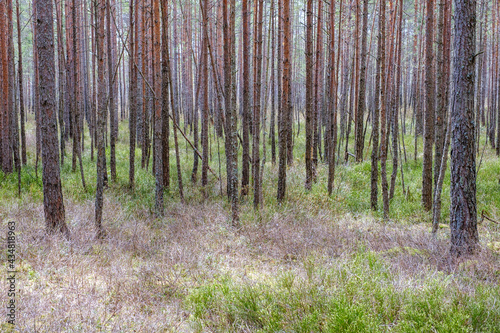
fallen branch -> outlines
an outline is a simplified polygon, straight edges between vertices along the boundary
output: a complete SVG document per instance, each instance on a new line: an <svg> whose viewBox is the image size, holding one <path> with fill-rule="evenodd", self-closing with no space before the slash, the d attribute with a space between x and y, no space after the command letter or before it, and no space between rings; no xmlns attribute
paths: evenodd
<svg viewBox="0 0 500 333"><path fill-rule="evenodd" d="M481 224L484 220L485 219L496 224L500 224L500 222L498 222L492 219L485 214L484 209L481 214Z"/></svg>

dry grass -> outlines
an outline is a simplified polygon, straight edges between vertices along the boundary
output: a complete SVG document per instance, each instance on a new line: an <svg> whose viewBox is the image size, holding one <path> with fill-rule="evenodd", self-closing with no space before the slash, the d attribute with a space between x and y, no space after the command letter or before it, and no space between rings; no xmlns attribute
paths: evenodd
<svg viewBox="0 0 500 333"><path fill-rule="evenodd" d="M315 264L332 268L339 262L347 260L361 250L379 252L390 264L394 285L419 287L419 277L429 276L441 271L453 275L458 288L472 294L477 280L498 286L500 267L497 256L486 247L471 259L463 259L464 265L449 259L446 230L441 230L437 239L430 234L427 225L401 225L376 221L370 217L334 217L326 210L312 215L293 209L277 212L264 211L262 221L244 223L240 230L230 228L228 212L217 202L187 206L173 204L167 208L167 217L163 220L127 214L124 208L109 194L105 202L104 218L109 237L101 242L94 240L93 219L93 202L76 203L66 200L66 212L72 235L71 241L44 234L43 213L41 204L19 205L12 204L1 227L5 228L7 220L17 220L18 288L17 328L23 332L130 332L193 331L189 312L182 304L190 289L227 275L243 283L264 282L284 271L292 271L305 276L307 258L314 258ZM499 231L496 225L481 225L481 238L487 241ZM1 290L6 290L5 280L1 279ZM2 297L2 310L7 301Z"/></svg>

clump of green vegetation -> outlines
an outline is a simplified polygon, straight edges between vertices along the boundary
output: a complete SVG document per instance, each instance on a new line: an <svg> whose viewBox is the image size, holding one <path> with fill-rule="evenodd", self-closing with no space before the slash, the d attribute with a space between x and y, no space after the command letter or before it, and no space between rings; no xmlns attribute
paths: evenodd
<svg viewBox="0 0 500 333"><path fill-rule="evenodd" d="M240 281L227 275L192 290L185 301L190 310L196 330L233 331L248 330L259 332L399 332L500 332L500 306L499 302L500 288L486 288L479 284L472 293L456 289L454 276L443 274L401 282L398 276L393 276L385 260L373 252L360 252L348 261L340 262L333 268L312 267L308 269L305 277L294 271L284 271L281 275L264 282Z"/></svg>

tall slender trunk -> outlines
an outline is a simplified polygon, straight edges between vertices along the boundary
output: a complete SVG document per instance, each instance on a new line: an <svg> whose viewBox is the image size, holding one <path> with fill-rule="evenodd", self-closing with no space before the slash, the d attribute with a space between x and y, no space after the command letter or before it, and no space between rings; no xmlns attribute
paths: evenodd
<svg viewBox="0 0 500 333"><path fill-rule="evenodd" d="M207 172L208 174L208 160L209 154L208 135L209 137L208 128L209 106L208 92L209 94L208 85L209 81L208 68L208 39L209 35L208 28L209 30L208 19L208 0L203 0L202 12L203 32L202 56L201 63L202 73L201 77L203 77L202 85L202 129L201 133L202 149L202 167L201 184L204 188L208 183Z"/></svg>
<svg viewBox="0 0 500 333"><path fill-rule="evenodd" d="M291 60L290 56L291 40L291 28L290 5L290 0L283 0L282 11L280 17L283 17L283 86L281 114L279 134L279 168L278 181L277 198L278 202L282 202L284 200L286 191L286 172L288 156L288 146L291 117L291 85L290 81L291 77Z"/></svg>
<svg viewBox="0 0 500 333"><path fill-rule="evenodd" d="M424 145L422 187L422 203L425 210L429 212L432 208L432 155L434 143L435 101L434 57L434 53L433 49L434 41L434 0L427 0L426 21L426 33L425 40L426 44L425 61L425 103L424 126Z"/></svg>
<svg viewBox="0 0 500 333"><path fill-rule="evenodd" d="M70 232L65 222L65 213L62 192L59 161L57 131L55 91L55 71L53 21L53 2L50 0L35 0L36 12L36 47L39 63L39 81L45 83L39 87L40 91L40 97L41 127L43 175L44 209L47 231L50 233L61 232L69 239Z"/></svg>
<svg viewBox="0 0 500 333"><path fill-rule="evenodd" d="M20 19L19 4L19 0L16 0L17 31L18 35L18 71L19 93L20 119L21 125L21 156L22 164L26 165L27 161L26 148L25 119L24 96L23 69L23 58L21 44L21 37L22 33Z"/></svg>
<svg viewBox="0 0 500 333"><path fill-rule="evenodd" d="M243 85L242 106L242 146L243 150L242 155L242 178L241 182L242 186L241 191L241 196L246 196L248 193L250 174L250 141L249 137L250 125L250 111L251 107L250 96L250 62L248 58L250 52L249 19L250 15L248 5L248 0L242 0L242 11L243 33L242 40L243 38L243 46L242 72L243 80L242 87Z"/></svg>
<svg viewBox="0 0 500 333"><path fill-rule="evenodd" d="M106 0L98 0L96 3L96 25L97 31L96 35L97 43L98 77L98 97L97 132L97 170L95 212L95 223L97 238L103 238L105 234L102 224L102 220L105 173L105 125L106 121L105 119L106 97L107 93L105 77L106 70L104 60L104 47L105 29L104 25L105 21Z"/></svg>
<svg viewBox="0 0 500 333"><path fill-rule="evenodd" d="M381 20L382 10L382 6L380 6L379 11L378 30L379 28L378 36L377 57L375 81L375 86L374 90L375 94L374 103L375 108L374 112L372 129L373 137L372 142L373 144L371 156L371 207L375 212L378 208L378 185L379 169L378 165L379 157L379 126L381 103L380 93L381 83L381 76L386 74L381 72L382 64L382 53L383 47L382 34L382 25L386 23Z"/></svg>
<svg viewBox="0 0 500 333"><path fill-rule="evenodd" d="M363 17L361 43L361 55L358 61L360 63L359 72L359 89L357 90L358 96L355 117L355 133L356 137L355 142L355 148L356 162L361 162L363 159L364 141L363 126L364 116L366 105L366 74L367 58L367 42L368 8L368 0L363 0ZM357 79L356 83L358 83Z"/></svg>
<svg viewBox="0 0 500 333"><path fill-rule="evenodd" d="M261 105L262 66L262 55L263 35L262 31L263 21L263 10L264 4L263 0L257 0L255 5L256 10L255 14L257 15L254 54L255 59L254 78L254 95L253 118L253 132L252 167L252 171L254 190L254 209L258 209L260 204L261 192L260 167L260 149Z"/></svg>
<svg viewBox="0 0 500 333"><path fill-rule="evenodd" d="M316 58L314 80L314 115L313 130L314 134L313 141L313 181L316 182L318 161L318 156L320 148L321 126L320 122L324 118L323 105L322 101L323 99L323 27L322 23L323 11L323 0L318 1L317 25L316 54Z"/></svg>
<svg viewBox="0 0 500 333"><path fill-rule="evenodd" d="M114 16L114 10L111 9L111 0L107 0L107 4L106 9L107 13L107 49L108 57L107 55L108 69L108 105L110 124L110 162L111 180L115 183L117 179L116 168L116 144L117 136L116 119L117 115L116 111L114 74L115 66L115 60L113 56L113 50L116 40L112 39L111 26L111 22Z"/></svg>
<svg viewBox="0 0 500 333"><path fill-rule="evenodd" d="M136 23L135 18L135 0L130 0L130 12L129 16L130 22L130 38L129 73L130 78L129 89L129 165L129 184L130 188L134 188L135 178L135 155L136 133L136 113L137 107L136 103L137 79L137 71L135 67L135 56L136 52L135 37L135 27Z"/></svg>
<svg viewBox="0 0 500 333"><path fill-rule="evenodd" d="M306 136L305 159L306 172L305 189L309 191L311 188L313 180L313 126L314 117L313 92L313 65L314 61L313 56L313 0L307 0L306 17L307 17L306 34L306 49L305 53L306 61L306 102Z"/></svg>
<svg viewBox="0 0 500 333"><path fill-rule="evenodd" d="M386 165L387 157L387 120L386 97L386 74L385 70L386 66L385 47L386 42L385 37L385 30L386 5L385 1L380 1L380 19L379 17L380 38L379 43L381 44L380 57L380 71L381 75L380 88L380 105L381 121L380 125L381 129L380 157L381 165L381 179L383 203L384 219L388 219L389 215L389 201L388 186Z"/></svg>
<svg viewBox="0 0 500 333"><path fill-rule="evenodd" d="M169 140L170 136L169 121L169 102L168 95L169 79L168 56L168 1L162 1L161 4L162 18L161 16L162 26L161 65L161 80L161 99L162 116L161 114L162 122L162 134L161 139L162 143L161 152L162 150L163 174L163 185L166 189L170 187L170 157Z"/></svg>
<svg viewBox="0 0 500 333"><path fill-rule="evenodd" d="M163 144L162 136L163 132L163 121L168 122L168 118L162 118L162 79L161 66L162 64L160 60L161 49L160 14L159 1L152 0L153 12L153 71L154 103L154 143L155 165L155 212L157 216L163 216L164 212L163 193L164 185L163 174L163 150L162 152Z"/></svg>

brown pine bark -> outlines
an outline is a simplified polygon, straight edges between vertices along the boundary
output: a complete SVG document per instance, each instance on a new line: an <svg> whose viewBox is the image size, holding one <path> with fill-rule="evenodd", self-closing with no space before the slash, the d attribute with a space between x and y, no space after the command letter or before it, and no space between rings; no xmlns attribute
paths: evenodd
<svg viewBox="0 0 500 333"><path fill-rule="evenodd" d="M389 201L388 186L386 165L387 157L387 120L386 97L386 62L385 51L386 37L385 30L386 5L385 1L380 1L380 21L379 25L380 31L380 38L379 42L381 46L380 55L380 71L381 75L380 88L380 105L381 121L380 125L381 129L380 157L381 169L381 175L382 193L383 203L384 219L389 219Z"/></svg>
<svg viewBox="0 0 500 333"><path fill-rule="evenodd" d="M16 0L17 31L18 35L18 77L19 87L20 125L21 131L20 135L21 139L21 156L22 164L26 166L27 160L26 150L25 117L24 87L23 78L23 57L21 43L21 38L22 34L21 27L19 5L19 0Z"/></svg>
<svg viewBox="0 0 500 333"><path fill-rule="evenodd" d="M115 95L115 82L114 78L115 74L115 61L113 51L116 40L111 37L113 37L112 30L112 25L111 23L114 19L114 9L110 8L112 7L111 0L107 0L106 13L107 18L106 22L107 26L107 52L108 74L108 106L110 126L110 162L111 180L115 183L117 179L116 164L116 144L117 136L116 119L117 117Z"/></svg>
<svg viewBox="0 0 500 333"><path fill-rule="evenodd" d="M162 150L163 186L168 189L170 186L170 157L169 140L170 136L169 121L169 110L168 89L169 85L168 43L168 1L161 1L162 23L162 33L161 40L162 38L161 53L161 81L161 94L162 102L161 100L162 114L162 135L161 137L162 143L161 152Z"/></svg>
<svg viewBox="0 0 500 333"><path fill-rule="evenodd" d="M307 17L306 30L306 48L305 52L306 62L306 119L306 136L305 159L306 173L305 188L307 191L311 190L313 179L313 123L314 119L313 88L313 66L314 62L313 55L313 11L313 0L307 0L306 17Z"/></svg>
<svg viewBox="0 0 500 333"><path fill-rule="evenodd" d="M435 89L434 66L434 53L433 49L434 41L434 0L427 0L426 19L426 32L425 41L426 45L425 58L425 103L424 126L424 145L422 187L422 200L423 208L427 211L432 210L432 190L433 186L432 171L432 164L434 140L435 135L434 131L435 113Z"/></svg>
<svg viewBox="0 0 500 333"><path fill-rule="evenodd" d="M237 171L237 132L236 95L236 78L235 71L236 67L235 58L235 1L231 0L229 18L228 15L228 5L227 0L223 1L223 19L224 41L224 65L225 87L225 96L226 126L225 130L226 138L227 170L228 188L228 195L231 202L232 212L232 222L233 226L239 226L238 205L238 192L237 188L238 184Z"/></svg>
<svg viewBox="0 0 500 333"><path fill-rule="evenodd" d="M208 0L203 0L203 4L201 8L202 12L202 18L203 42L202 47L201 70L201 76L204 80L199 82L202 84L202 129L201 133L202 153L202 167L201 184L204 188L208 184L208 180L207 176L208 172L208 158L209 154L208 135L209 99L208 92L209 94L208 86L209 82L208 67L208 39L209 35L208 28L209 30L208 19Z"/></svg>
<svg viewBox="0 0 500 333"><path fill-rule="evenodd" d="M77 27L81 21L78 10L79 4L77 0L73 0L72 5L73 26L72 27L72 49L75 68L72 70L74 95L75 100L73 105L74 109L74 118L73 149L73 154L77 156L79 161L80 173L83 188L86 188L81 152L82 134L81 106L80 72L80 63L81 59L77 41L78 34Z"/></svg>
<svg viewBox="0 0 500 333"><path fill-rule="evenodd" d="M254 96L253 117L252 126L253 124L252 167L252 173L254 189L254 209L259 209L261 194L260 165L260 138L261 116L261 102L262 70L262 55L263 35L262 31L263 21L263 10L264 4L263 0L256 0L255 13L257 18L256 23L256 33L254 41L254 55L255 59L254 78Z"/></svg>
<svg viewBox="0 0 500 333"><path fill-rule="evenodd" d="M382 6L379 7L378 35L377 58L375 80L375 86L374 90L375 94L374 99L374 104L375 108L374 110L372 130L373 135L372 144L373 142L371 157L371 209L375 211L378 209L378 185L379 169L378 165L379 159L379 127L381 103L380 93L381 83L381 76L386 74L381 72L382 64L382 52L383 48L382 33L383 29L382 25L386 23L381 20L382 10Z"/></svg>
<svg viewBox="0 0 500 333"><path fill-rule="evenodd" d="M54 47L53 22L53 4L51 0L35 0L36 12L36 47L39 64L39 81L45 83L39 87L40 98L42 153L43 172L44 210L47 232L52 233L57 232L61 232L69 239L70 233L66 224L59 165L56 112L55 89L55 70Z"/></svg>
<svg viewBox="0 0 500 333"><path fill-rule="evenodd" d="M291 60L290 56L291 40L290 0L282 0L282 7L280 6L282 13L278 16L283 17L283 87L281 112L279 134L279 166L278 181L277 198L278 202L282 202L284 200L286 191L286 173L288 149L289 133L291 118L291 85L290 81L291 77Z"/></svg>
<svg viewBox="0 0 500 333"><path fill-rule="evenodd" d="M245 51L250 49L249 17L250 15L248 5L248 0L242 0L242 11L243 33L242 32L243 45L242 74L243 78L242 107L242 146L243 150L242 155L242 180L241 197L246 196L248 193L250 174L250 141L249 137L250 125L250 112L251 108L250 95L250 62L248 58L249 52Z"/></svg>
<svg viewBox="0 0 500 333"><path fill-rule="evenodd" d="M8 173L13 172L13 166L11 140L11 106L9 102L10 89L9 84L9 45L8 26L7 1L2 1L0 4L0 47L1 79L0 87L1 85L0 133L0 143L1 167L3 172Z"/></svg>
<svg viewBox="0 0 500 333"><path fill-rule="evenodd" d="M366 87L367 41L368 10L368 0L363 0L363 13L361 37L361 52L359 62L359 85L356 111L355 114L355 154L356 162L360 162L363 160L364 140L364 134L363 127L364 115L366 107Z"/></svg>
<svg viewBox="0 0 500 333"><path fill-rule="evenodd" d="M327 185L328 195L331 196L333 191L333 187L335 174L335 168L337 141L337 97L338 85L337 81L339 69L340 41L340 31L342 12L342 0L340 4L339 40L338 44L339 46L337 57L337 62L335 59L335 9L336 1L332 0L330 3L330 29L331 33L330 38L330 55L329 64L330 76L329 107L329 120L327 123L329 127L327 133L329 138L328 142L328 163L329 167L328 174L328 181Z"/></svg>
<svg viewBox="0 0 500 333"><path fill-rule="evenodd" d="M8 36L7 40L8 54L8 81L9 89L8 96L9 116L10 120L9 129L10 144L13 157L14 167L18 174L18 188L20 193L20 167L19 142L19 121L16 106L17 108L16 100L17 96L15 78L15 65L14 44L13 37L14 33L13 24L13 7L12 0L7 0L7 32Z"/></svg>
<svg viewBox="0 0 500 333"><path fill-rule="evenodd" d="M158 217L164 216L163 188L164 184L163 175L163 142L162 138L163 130L163 121L168 122L168 118L162 118L162 82L160 54L161 54L160 15L159 0L152 0L153 12L153 68L154 106L154 143L155 165L155 212Z"/></svg>
<svg viewBox="0 0 500 333"><path fill-rule="evenodd" d="M453 106L451 112L452 145L451 152L451 188L450 192L451 200L450 207L451 253L457 256L473 253L477 247L479 240L477 225L476 188L475 120L474 104L475 58L476 0L455 0L454 47L455 52L453 74L454 85L455 89Z"/></svg>
<svg viewBox="0 0 500 333"><path fill-rule="evenodd" d="M276 25L275 4L275 0L271 0L271 25L270 30L271 28L271 80L270 78L271 86L271 112L270 127L269 131L270 133L271 155L271 160L273 167L276 162L276 101L277 80L276 69L276 42L277 44L276 35Z"/></svg>
<svg viewBox="0 0 500 333"><path fill-rule="evenodd" d="M131 0L130 3L129 17L130 23L130 35L129 70L130 81L129 86L129 184L130 188L134 188L135 178L135 155L136 133L136 114L137 106L136 102L137 80L137 71L135 65L136 46L135 43L136 23L135 19L136 15L135 6L136 8L135 1Z"/></svg>
<svg viewBox="0 0 500 333"><path fill-rule="evenodd" d="M324 70L323 65L323 23L322 25L323 17L323 0L319 0L318 4L316 44L316 49L314 83L314 117L313 130L314 134L313 143L313 182L316 182L317 176L318 156L321 145L321 121L325 115L323 111L323 74Z"/></svg>
<svg viewBox="0 0 500 333"><path fill-rule="evenodd" d="M64 121L65 108L66 85L66 78L64 74L66 67L66 63L64 47L63 36L63 21L62 17L63 7L63 1L58 1L60 2L56 2L56 10L57 34L58 56L58 80L59 86L58 91L59 95L58 108L58 116L60 135L60 143L61 165L65 164L64 163L65 155L65 145L66 129ZM92 147L92 160L93 158L93 145Z"/></svg>
<svg viewBox="0 0 500 333"><path fill-rule="evenodd" d="M102 224L103 198L105 175L105 126L106 122L105 118L106 100L107 93L105 76L106 72L106 67L104 61L105 17L106 7L106 0L100 0L95 3L96 17L96 27L98 71L98 93L97 136L97 177L95 209L95 226L98 239L103 238L105 234Z"/></svg>

